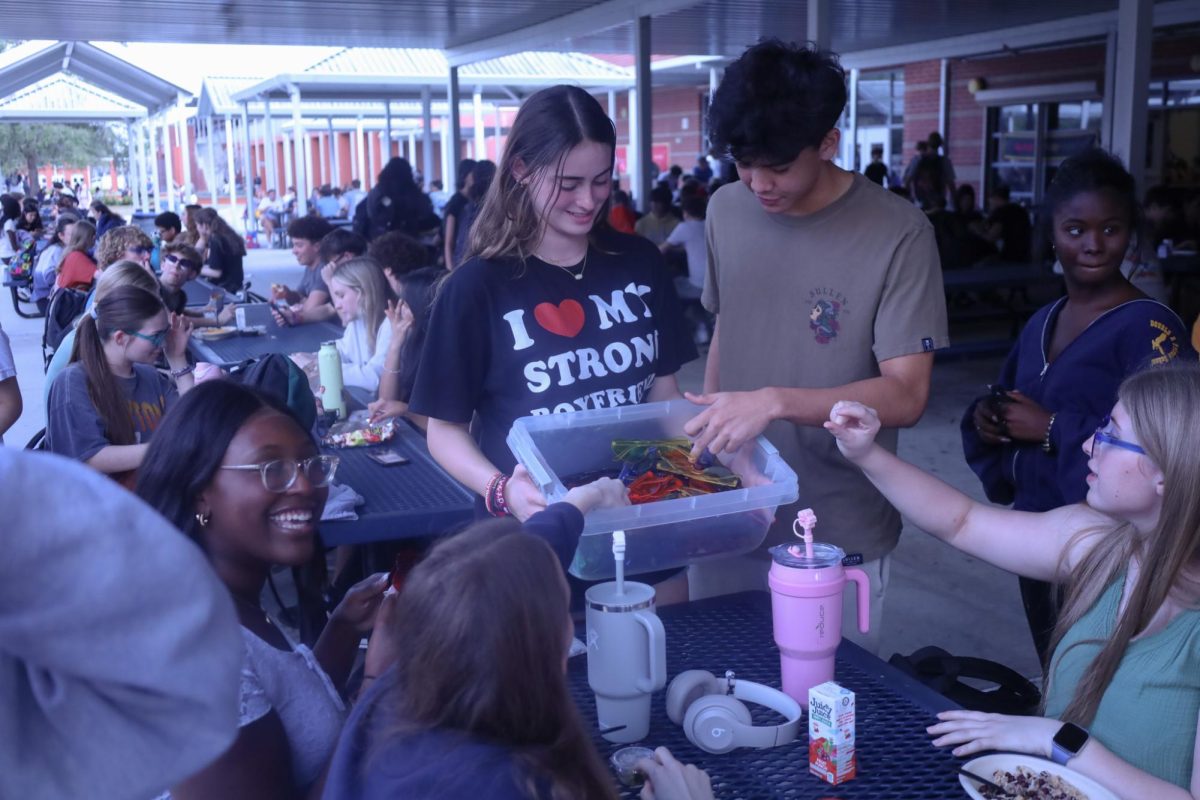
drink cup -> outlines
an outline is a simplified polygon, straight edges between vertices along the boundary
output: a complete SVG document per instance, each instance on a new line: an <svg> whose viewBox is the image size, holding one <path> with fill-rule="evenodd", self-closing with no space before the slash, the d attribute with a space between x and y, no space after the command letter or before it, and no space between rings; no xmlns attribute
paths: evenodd
<svg viewBox="0 0 1200 800"><path fill-rule="evenodd" d="M598 722L600 729L621 728L603 736L611 742L628 743L643 740L649 732L651 694L666 685L665 631L655 611L655 592L650 585L625 581L623 593L618 594L615 581L591 587L586 594L586 629L589 685L595 694Z"/></svg>

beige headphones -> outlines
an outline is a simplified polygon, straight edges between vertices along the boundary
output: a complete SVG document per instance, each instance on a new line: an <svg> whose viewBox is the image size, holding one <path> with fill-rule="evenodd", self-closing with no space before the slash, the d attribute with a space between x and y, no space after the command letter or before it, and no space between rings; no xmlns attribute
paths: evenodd
<svg viewBox="0 0 1200 800"><path fill-rule="evenodd" d="M696 746L710 753L725 754L739 747L768 748L791 743L798 734L802 711L799 703L781 691L761 684L737 680L733 671L727 671L723 680L703 670L690 670L681 673L673 679L667 691L666 708L669 719L683 728L686 738ZM741 700L772 708L787 719L785 724L755 727L749 711Z"/></svg>

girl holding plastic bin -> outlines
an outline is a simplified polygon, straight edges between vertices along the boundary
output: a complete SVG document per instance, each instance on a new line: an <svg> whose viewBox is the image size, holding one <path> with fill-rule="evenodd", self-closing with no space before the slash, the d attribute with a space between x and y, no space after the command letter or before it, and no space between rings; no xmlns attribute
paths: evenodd
<svg viewBox="0 0 1200 800"><path fill-rule="evenodd" d="M614 232L607 226L616 139L614 125L591 94L577 87L555 85L527 98L515 119L498 170L472 228L465 262L451 273L439 290L410 405L413 412L429 416L428 443L434 458L457 479L481 496L479 507L495 514L510 513L523 521L547 501L516 461L504 442L514 420L523 416L612 407L680 397L674 373L697 354L684 324L671 279L655 246L647 240Z"/></svg>
<svg viewBox="0 0 1200 800"><path fill-rule="evenodd" d="M1086 501L1041 513L1005 510L977 502L873 444L880 425L876 412L857 403L838 402L826 423L840 449L913 524L965 552L1020 575L1066 585L1066 599L1054 633L1046 683L1044 717L1020 717L965 711L943 712L929 730L936 746L952 746L957 757L988 750L1023 752L1054 759L1127 797L1188 798L1200 796L1197 737L1200 720L1200 493L1200 425L1194 415L1200 404L1200 365L1180 362L1136 373L1122 382L1111 414L1082 445L1088 464Z"/></svg>

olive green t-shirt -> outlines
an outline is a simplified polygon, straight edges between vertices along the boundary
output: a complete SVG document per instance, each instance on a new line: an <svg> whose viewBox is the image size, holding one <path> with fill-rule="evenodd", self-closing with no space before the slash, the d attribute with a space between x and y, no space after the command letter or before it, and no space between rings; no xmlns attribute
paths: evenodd
<svg viewBox="0 0 1200 800"><path fill-rule="evenodd" d="M707 215L708 273L702 303L719 316L719 386L722 391L751 390L764 387L829 388L880 376L879 363L895 357L932 351L948 345L945 299L933 229L922 212L909 202L855 174L851 188L827 207L804 217L767 213L744 183L730 183L714 193ZM765 433L799 477L799 503L780 508L767 543L776 544L790 536L797 509L811 506L819 518L817 537L872 561L894 549L900 530L900 516L854 465L841 456L831 435L823 429L776 420ZM881 431L878 442L894 453L898 433L894 429Z"/></svg>

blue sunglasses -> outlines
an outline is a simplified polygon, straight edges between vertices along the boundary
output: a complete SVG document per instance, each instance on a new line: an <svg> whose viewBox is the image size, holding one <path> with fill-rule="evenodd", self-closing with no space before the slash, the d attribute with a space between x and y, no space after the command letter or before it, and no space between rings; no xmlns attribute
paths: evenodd
<svg viewBox="0 0 1200 800"><path fill-rule="evenodd" d="M1138 445L1121 439L1105 431L1111 423L1111 416L1106 416L1093 434L1091 447L1089 451L1089 457L1094 457L1095 448L1097 443L1104 443L1142 455L1147 455L1146 451Z"/></svg>

